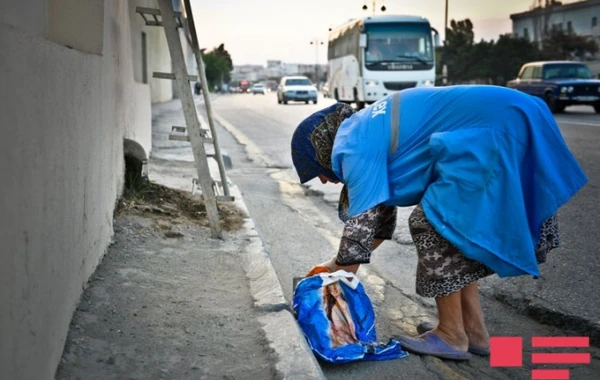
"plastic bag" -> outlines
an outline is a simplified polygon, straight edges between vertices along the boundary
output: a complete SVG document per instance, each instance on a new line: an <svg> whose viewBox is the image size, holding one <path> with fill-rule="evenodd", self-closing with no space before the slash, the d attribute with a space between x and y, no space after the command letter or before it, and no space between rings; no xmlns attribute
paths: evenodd
<svg viewBox="0 0 600 380"><path fill-rule="evenodd" d="M300 327L304 334L312 350L318 358L331 363L343 363L360 360L387 360L406 357L407 353L401 349L400 343L392 339L386 344L378 343L375 328L375 314L371 302L358 278L352 273L344 271L338 271L333 273L321 273L304 279L299 282L295 290L292 305Z"/></svg>

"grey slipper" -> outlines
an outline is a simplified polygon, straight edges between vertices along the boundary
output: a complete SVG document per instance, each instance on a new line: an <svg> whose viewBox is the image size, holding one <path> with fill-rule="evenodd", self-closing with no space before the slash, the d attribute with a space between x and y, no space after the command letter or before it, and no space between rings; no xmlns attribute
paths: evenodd
<svg viewBox="0 0 600 380"><path fill-rule="evenodd" d="M476 345L470 344L468 348L468 352L476 355L483 356L489 356L490 352L489 348L477 346ZM421 322L417 327L417 331L419 335L423 334L434 329L435 329L436 325L431 322Z"/></svg>
<svg viewBox="0 0 600 380"><path fill-rule="evenodd" d="M454 348L449 345L439 337L433 333L430 332L413 338L405 337L397 337L396 340L400 343L402 348L407 351L423 355L428 355L437 357L442 359L455 360L468 360L473 357L470 353L461 351Z"/></svg>

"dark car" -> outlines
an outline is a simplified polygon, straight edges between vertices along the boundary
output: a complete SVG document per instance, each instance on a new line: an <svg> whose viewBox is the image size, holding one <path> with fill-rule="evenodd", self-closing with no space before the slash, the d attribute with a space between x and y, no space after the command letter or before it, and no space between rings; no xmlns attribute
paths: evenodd
<svg viewBox="0 0 600 380"><path fill-rule="evenodd" d="M600 80L594 79L589 69L584 63L568 61L546 61L529 63L523 65L517 78L507 83L508 87L542 98L547 104L551 111L556 113L564 111L565 107L572 105L589 105L594 107L596 113L600 113Z"/></svg>

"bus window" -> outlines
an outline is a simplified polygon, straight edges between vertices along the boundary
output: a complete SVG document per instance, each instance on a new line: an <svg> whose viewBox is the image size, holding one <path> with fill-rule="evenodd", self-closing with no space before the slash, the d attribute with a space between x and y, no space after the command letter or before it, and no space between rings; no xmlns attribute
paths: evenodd
<svg viewBox="0 0 600 380"><path fill-rule="evenodd" d="M425 61L429 62L433 61L433 52L429 25L418 23L388 24L383 23L379 24L372 24L367 26L367 46L366 63L374 63L383 61L388 62L405 62L414 58L420 61Z"/></svg>

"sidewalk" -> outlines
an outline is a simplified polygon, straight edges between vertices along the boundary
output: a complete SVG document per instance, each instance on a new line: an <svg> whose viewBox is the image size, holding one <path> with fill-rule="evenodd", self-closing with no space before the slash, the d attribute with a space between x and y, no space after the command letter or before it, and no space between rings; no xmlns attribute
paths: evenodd
<svg viewBox="0 0 600 380"><path fill-rule="evenodd" d="M233 183L230 190L237 200L232 204L220 204L219 208L224 232L224 240L211 239L201 200L188 198L196 172L189 143L169 141L168 136L172 125L180 125L182 117L178 101L153 105L153 151L148 170L152 186L127 193L115 213L113 242L90 280L74 315L56 379L324 379L322 371L310 351L290 312L276 275L250 218L238 188ZM213 177L218 179L218 169L213 160L209 160Z"/></svg>

